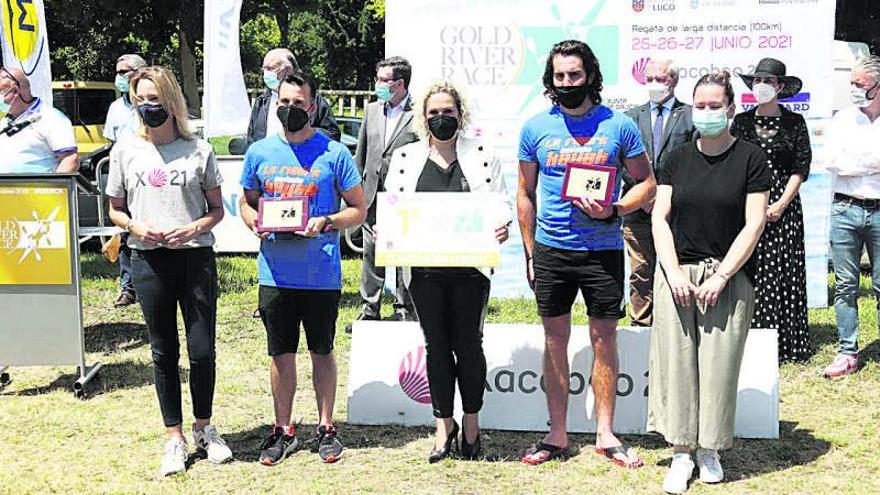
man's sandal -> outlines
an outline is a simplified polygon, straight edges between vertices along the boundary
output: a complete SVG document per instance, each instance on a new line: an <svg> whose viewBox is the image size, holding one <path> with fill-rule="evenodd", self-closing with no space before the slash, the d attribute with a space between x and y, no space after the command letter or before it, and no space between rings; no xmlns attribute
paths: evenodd
<svg viewBox="0 0 880 495"><path fill-rule="evenodd" d="M538 465L547 462L556 458L561 458L567 456L569 452L567 447L561 447L545 443L542 441L539 442L533 447L527 450L521 458L521 461L530 465ZM546 451L547 454L537 459L533 459L532 456L541 451Z"/></svg>
<svg viewBox="0 0 880 495"><path fill-rule="evenodd" d="M625 446L623 444L613 447L601 448L597 447L595 450L596 453L603 456L618 466L630 469L636 469L644 466L644 461L640 458L632 462L628 462L615 457L615 455L621 455L628 459L629 457L628 453L630 449Z"/></svg>

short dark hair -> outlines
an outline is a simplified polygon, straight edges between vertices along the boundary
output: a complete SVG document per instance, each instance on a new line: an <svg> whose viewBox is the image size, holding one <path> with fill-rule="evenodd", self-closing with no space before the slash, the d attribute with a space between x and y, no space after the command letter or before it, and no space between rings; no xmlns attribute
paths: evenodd
<svg viewBox="0 0 880 495"><path fill-rule="evenodd" d="M599 61L591 49L586 43L576 40L566 40L558 43L553 46L547 59L545 70L543 77L544 93L553 103L558 103L553 82L553 61L556 56L578 56L582 61L587 80L587 93L593 104L600 104L603 87L603 78L600 70Z"/></svg>
<svg viewBox="0 0 880 495"><path fill-rule="evenodd" d="M295 68L294 71L283 80L282 84L290 84L299 87L308 86L310 89L310 102L315 102L318 88L314 79L308 74Z"/></svg>
<svg viewBox="0 0 880 495"><path fill-rule="evenodd" d="M697 88L708 85L715 85L723 87L728 106L734 102L735 97L733 88L730 81L732 76L727 70L721 70L713 73L704 75L699 79L695 85L693 95L695 96Z"/></svg>
<svg viewBox="0 0 880 495"><path fill-rule="evenodd" d="M386 67L392 67L392 76L395 80L402 79L404 82L404 87L408 89L412 73L412 68L410 62L403 57L398 56L394 56L379 61L376 65L376 73L380 69Z"/></svg>

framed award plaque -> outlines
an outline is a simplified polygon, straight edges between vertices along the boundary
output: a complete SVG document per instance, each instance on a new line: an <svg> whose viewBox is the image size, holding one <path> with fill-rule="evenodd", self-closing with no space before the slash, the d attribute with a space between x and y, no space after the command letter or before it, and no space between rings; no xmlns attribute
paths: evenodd
<svg viewBox="0 0 880 495"><path fill-rule="evenodd" d="M307 226L309 209L307 196L294 196L282 198L260 198L259 202L257 231L262 232L295 232L304 230Z"/></svg>
<svg viewBox="0 0 880 495"><path fill-rule="evenodd" d="M613 167L579 164L569 164L566 169L563 186L563 199L571 201L578 200L590 199L603 206L611 205L617 170Z"/></svg>

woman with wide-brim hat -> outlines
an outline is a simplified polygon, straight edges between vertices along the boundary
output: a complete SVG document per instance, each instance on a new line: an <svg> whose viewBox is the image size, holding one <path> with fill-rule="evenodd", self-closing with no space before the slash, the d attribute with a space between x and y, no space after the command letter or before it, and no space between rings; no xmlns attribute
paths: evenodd
<svg viewBox="0 0 880 495"><path fill-rule="evenodd" d="M812 155L809 134L804 118L778 102L798 94L803 85L801 79L786 74L786 64L773 58L764 58L758 63L753 74L742 74L741 78L753 93L757 106L736 116L732 125L731 133L739 138L760 146L767 154L772 183L767 214L767 223L754 255L756 267L755 277L756 299L752 328L772 328L778 331L779 361L801 361L809 358L811 347L808 327L803 212L798 192L801 185L808 177Z"/></svg>

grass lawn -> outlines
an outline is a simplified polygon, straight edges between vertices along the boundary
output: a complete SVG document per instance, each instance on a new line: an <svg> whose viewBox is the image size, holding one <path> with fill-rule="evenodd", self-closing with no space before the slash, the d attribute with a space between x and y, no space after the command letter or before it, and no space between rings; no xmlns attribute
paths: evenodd
<svg viewBox="0 0 880 495"><path fill-rule="evenodd" d="M91 253L83 256L86 343L89 362L100 361L105 365L86 402L75 398L69 388L75 378L72 368L12 368L13 382L0 392L0 493L394 493L550 493L605 494L658 493L672 453L657 437L628 437L646 459L647 467L630 472L613 466L591 452L592 435L573 435L570 442L576 453L570 460L529 468L515 457L540 434L484 431L483 445L489 461L475 462L448 460L433 466L424 461L432 445L430 429L420 428L347 426L344 422L349 339L342 328L359 313L357 289L359 261L344 261L344 291L336 341L340 375L336 411L347 452L342 462L323 466L314 454L301 451L276 468L256 464L257 448L273 417L264 332L260 321L251 318L257 296L254 261L247 257L222 257L219 263L221 286L217 333L218 370L214 420L234 451L238 461L218 467L199 460L185 474L163 480L156 476L165 436L154 390L148 338L138 306L116 311L111 306L116 294L115 268ZM880 493L880 406L880 354L875 303L864 279L861 293L863 368L858 374L832 382L819 377L821 370L837 349L833 309L810 311L810 322L817 353L808 363L781 367L780 441L740 440L723 457L729 482L714 487L695 482L689 493L762 493L771 494ZM302 418L301 437L312 431L316 416L308 354L302 351L298 363L301 388L296 398L295 415ZM539 322L532 300L492 301L488 319L492 322ZM583 306L575 310L575 323L586 323ZM190 403L185 391L184 414L189 417ZM184 357L180 363L185 381L188 363Z"/></svg>

